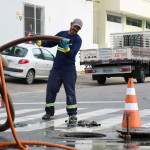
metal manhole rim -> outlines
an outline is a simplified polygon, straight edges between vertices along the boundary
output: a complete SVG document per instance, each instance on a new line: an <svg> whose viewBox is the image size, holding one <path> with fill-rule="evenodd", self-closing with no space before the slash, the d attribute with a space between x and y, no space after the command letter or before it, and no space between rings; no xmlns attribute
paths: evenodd
<svg viewBox="0 0 150 150"><path fill-rule="evenodd" d="M83 137L81 138L85 137L83 138L88 137L92 137L90 138L95 137L106 137L106 135L102 133L88 132L80 132L74 131L76 132L63 132L59 135L65 137Z"/></svg>

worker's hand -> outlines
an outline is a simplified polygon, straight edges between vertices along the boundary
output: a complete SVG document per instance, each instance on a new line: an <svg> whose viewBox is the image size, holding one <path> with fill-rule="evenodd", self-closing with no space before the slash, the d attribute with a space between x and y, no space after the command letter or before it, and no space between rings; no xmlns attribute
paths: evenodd
<svg viewBox="0 0 150 150"><path fill-rule="evenodd" d="M69 47L69 40L67 39L61 39L60 42L61 47L65 49L68 49Z"/></svg>
<svg viewBox="0 0 150 150"><path fill-rule="evenodd" d="M33 41L36 45L40 47L42 45L42 41L40 40L36 40L34 41Z"/></svg>
<svg viewBox="0 0 150 150"><path fill-rule="evenodd" d="M69 44L69 40L67 39L61 39L60 42L61 47L65 49L64 50L65 53L70 51Z"/></svg>
<svg viewBox="0 0 150 150"><path fill-rule="evenodd" d="M64 51L65 53L70 51L70 50L69 46L66 50L65 48Z"/></svg>
<svg viewBox="0 0 150 150"><path fill-rule="evenodd" d="M42 41L40 40L36 40L32 42L34 43L38 46L40 47L42 45ZM30 34L30 36L36 36L36 34Z"/></svg>

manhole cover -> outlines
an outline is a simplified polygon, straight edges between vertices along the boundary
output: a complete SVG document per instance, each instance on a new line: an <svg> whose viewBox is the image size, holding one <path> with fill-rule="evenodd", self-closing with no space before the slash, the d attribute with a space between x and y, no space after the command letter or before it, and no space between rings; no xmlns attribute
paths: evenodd
<svg viewBox="0 0 150 150"><path fill-rule="evenodd" d="M63 132L59 135L61 136L68 137L75 137L86 138L99 137L106 137L106 135L104 134L99 133L85 132Z"/></svg>

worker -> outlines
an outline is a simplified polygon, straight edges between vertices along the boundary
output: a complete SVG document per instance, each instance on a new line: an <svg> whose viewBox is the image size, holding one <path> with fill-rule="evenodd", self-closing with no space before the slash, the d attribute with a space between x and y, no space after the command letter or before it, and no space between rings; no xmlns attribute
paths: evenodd
<svg viewBox="0 0 150 150"><path fill-rule="evenodd" d="M57 51L53 66L50 72L50 73L47 85L46 98L46 104L45 108L46 114L41 118L48 121L53 115L54 117L55 109L55 104L56 96L59 91L62 84L64 85L64 87L66 94L66 109L69 116L69 122L77 122L77 105L75 87L76 80L77 76L76 75L75 58L81 46L82 42L82 41L81 37L77 34L78 32L82 27L83 23L81 19L77 18L70 23L70 29L67 31L62 31L56 34L55 36L64 37L60 42L46 41L45 40L39 41L35 41L38 46L48 47L52 47L58 45ZM69 44L67 39L71 40L71 44Z"/></svg>

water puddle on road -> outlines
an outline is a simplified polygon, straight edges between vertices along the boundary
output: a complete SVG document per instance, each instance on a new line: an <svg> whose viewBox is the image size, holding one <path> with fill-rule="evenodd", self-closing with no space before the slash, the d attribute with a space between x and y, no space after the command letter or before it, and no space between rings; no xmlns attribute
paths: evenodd
<svg viewBox="0 0 150 150"><path fill-rule="evenodd" d="M63 145L64 145L76 148L78 150L149 150L150 148L150 138L148 139L136 139L126 140L119 137L117 131L116 133L116 128L114 128L102 130L99 131L99 126L97 127L90 127L92 128L87 127L69 126L68 127L65 123L63 126L53 126L51 125L43 132L45 137L51 138L54 140L56 140L56 144L58 142L57 139ZM15 124L15 128L23 127L28 126L37 126L41 125L42 122L37 122L33 124ZM46 149L48 148L42 147L41 148L42 150Z"/></svg>
<svg viewBox="0 0 150 150"><path fill-rule="evenodd" d="M69 146L74 147L79 150L149 150L150 148L150 142L148 145L148 143L144 145L137 142L132 142L124 143L109 141L105 141L89 140L78 140L73 143L71 144L70 145L71 141L66 141L66 143L69 143L65 145Z"/></svg>

